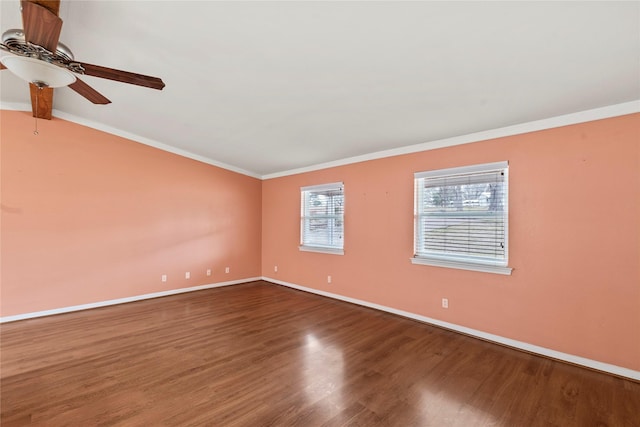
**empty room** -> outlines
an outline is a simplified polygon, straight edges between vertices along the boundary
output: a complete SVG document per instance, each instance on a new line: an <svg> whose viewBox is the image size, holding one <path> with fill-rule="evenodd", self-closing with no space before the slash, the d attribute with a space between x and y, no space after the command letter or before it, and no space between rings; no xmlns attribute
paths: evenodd
<svg viewBox="0 0 640 427"><path fill-rule="evenodd" d="M640 3L636 1L504 2L472 1L140 1L1 0L0 19L0 426L587 426L640 427Z"/></svg>

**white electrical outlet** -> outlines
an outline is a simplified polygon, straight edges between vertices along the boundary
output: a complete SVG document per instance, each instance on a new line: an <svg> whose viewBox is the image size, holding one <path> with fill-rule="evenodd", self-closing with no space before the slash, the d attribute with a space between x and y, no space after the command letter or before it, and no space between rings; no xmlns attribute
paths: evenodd
<svg viewBox="0 0 640 427"><path fill-rule="evenodd" d="M330 283L328 284L332 283L332 278L329 274L327 277L327 283Z"/></svg>
<svg viewBox="0 0 640 427"><path fill-rule="evenodd" d="M231 268L227 267L225 269L225 273L229 273L230 269Z"/></svg>
<svg viewBox="0 0 640 427"><path fill-rule="evenodd" d="M442 308L448 308L449 306L448 299L446 298L442 298Z"/></svg>
<svg viewBox="0 0 640 427"><path fill-rule="evenodd" d="M185 279L190 279L190 272L186 272L185 275Z"/></svg>
<svg viewBox="0 0 640 427"><path fill-rule="evenodd" d="M161 281L163 282L167 282L167 275L165 274L164 273L161 277Z"/></svg>
<svg viewBox="0 0 640 427"><path fill-rule="evenodd" d="M211 276L212 271L210 270L212 269L207 269L206 271L206 275L209 276Z"/></svg>
<svg viewBox="0 0 640 427"><path fill-rule="evenodd" d="M278 270L278 266L276 266L278 265L274 266L274 272L277 272Z"/></svg>

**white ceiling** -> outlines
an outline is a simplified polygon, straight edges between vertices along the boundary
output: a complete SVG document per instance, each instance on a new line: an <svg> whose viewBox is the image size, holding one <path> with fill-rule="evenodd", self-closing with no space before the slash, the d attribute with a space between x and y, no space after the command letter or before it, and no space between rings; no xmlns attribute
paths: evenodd
<svg viewBox="0 0 640 427"><path fill-rule="evenodd" d="M483 2L376 2L110 1L61 1L60 17L64 20L61 39L80 61L161 77L167 85L163 92L91 77L82 79L114 102L108 106L93 105L68 88L55 89L54 115L88 123L153 144L162 144L258 177L322 163L622 103L640 99L640 2ZM7 70L0 72L0 98L3 108L25 108L29 98L26 85ZM1 0L1 30L22 27L18 0Z"/></svg>

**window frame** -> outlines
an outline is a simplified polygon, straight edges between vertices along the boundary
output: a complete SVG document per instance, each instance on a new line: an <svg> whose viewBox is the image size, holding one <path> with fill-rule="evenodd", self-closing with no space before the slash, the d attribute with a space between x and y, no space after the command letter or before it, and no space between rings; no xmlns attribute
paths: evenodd
<svg viewBox="0 0 640 427"><path fill-rule="evenodd" d="M345 197L344 190L344 182L335 182L331 183L308 186L300 187L300 241L299 250L301 251L322 253L340 255L344 255L344 236L345 232L344 213L345 209L344 202ZM322 245L305 243L305 219L311 218L310 214L305 216L306 210L305 199L305 193L312 192L334 191L339 189L342 193L343 202L341 215L329 215L328 218L339 219L342 223L342 237L340 240L341 245Z"/></svg>
<svg viewBox="0 0 640 427"><path fill-rule="evenodd" d="M508 275L512 273L512 268L508 266L509 256L509 174L509 168L508 161L497 162L419 172L414 173L414 244L412 262L414 264L434 266L467 270ZM504 260L491 259L478 256L451 255L441 254L418 255L418 248L421 243L419 224L420 219L426 214L419 212L421 206L418 186L420 181L426 178L430 179L441 178L452 178L458 175L469 175L493 172L500 170L504 172L503 192L504 202Z"/></svg>

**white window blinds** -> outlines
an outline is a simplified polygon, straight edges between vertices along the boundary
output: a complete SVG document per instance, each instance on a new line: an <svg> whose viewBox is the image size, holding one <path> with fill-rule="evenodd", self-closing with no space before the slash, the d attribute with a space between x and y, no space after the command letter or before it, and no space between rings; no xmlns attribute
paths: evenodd
<svg viewBox="0 0 640 427"><path fill-rule="evenodd" d="M415 173L415 257L437 259L454 262L506 266L508 259L507 239L508 235L508 162L500 162L466 167Z"/></svg>
<svg viewBox="0 0 640 427"><path fill-rule="evenodd" d="M310 248L317 248L327 250L331 252L335 251L339 252L343 251L344 235L344 187L342 182L300 188L301 190L301 249Z"/></svg>

